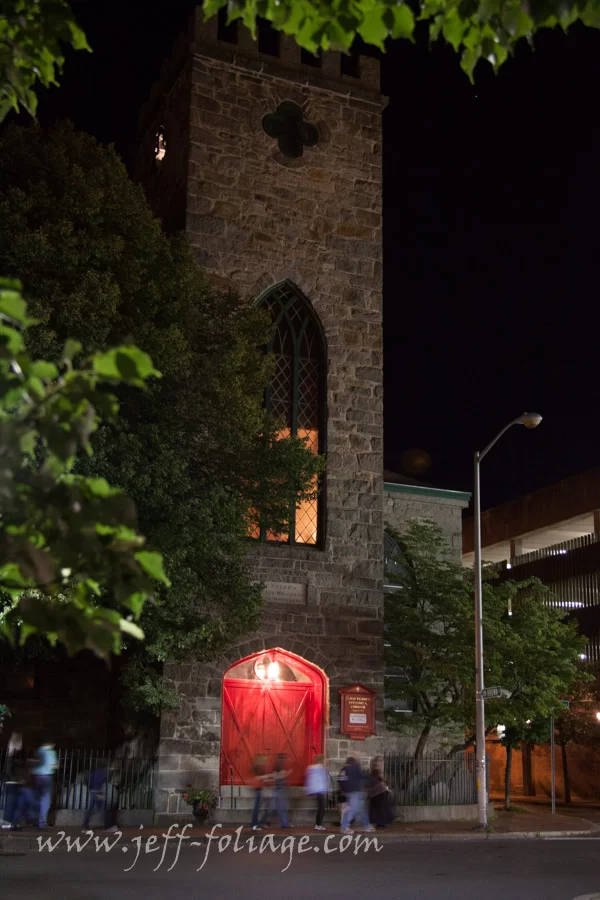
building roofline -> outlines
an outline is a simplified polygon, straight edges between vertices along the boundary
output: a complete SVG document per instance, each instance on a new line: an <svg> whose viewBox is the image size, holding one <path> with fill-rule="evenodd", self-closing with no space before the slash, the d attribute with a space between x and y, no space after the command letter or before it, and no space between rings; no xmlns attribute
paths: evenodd
<svg viewBox="0 0 600 900"><path fill-rule="evenodd" d="M384 491L441 498L465 502L466 503L470 502L471 497L471 493L445 489L413 485L402 484L390 482L384 482Z"/></svg>
<svg viewBox="0 0 600 900"><path fill-rule="evenodd" d="M600 467L594 467L545 486L482 512L481 522L482 536L482 547L490 547L532 534L559 528L561 524L586 515L591 516L595 510L600 510ZM474 522L472 516L463 520L463 555L473 553L473 536ZM562 539L553 537L551 543L557 543Z"/></svg>

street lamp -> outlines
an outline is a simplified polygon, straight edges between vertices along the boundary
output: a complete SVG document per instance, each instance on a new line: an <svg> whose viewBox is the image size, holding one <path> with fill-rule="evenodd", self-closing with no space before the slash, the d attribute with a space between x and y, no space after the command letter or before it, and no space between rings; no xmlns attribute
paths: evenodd
<svg viewBox="0 0 600 900"><path fill-rule="evenodd" d="M476 681L476 767L478 814L479 828L487 828L487 806L485 729L483 647L482 612L482 579L481 534L480 483L480 462L509 428L518 424L530 429L537 427L542 420L542 416L536 413L525 413L507 424L482 451L476 451L474 455L474 563L475 585L475 659Z"/></svg>

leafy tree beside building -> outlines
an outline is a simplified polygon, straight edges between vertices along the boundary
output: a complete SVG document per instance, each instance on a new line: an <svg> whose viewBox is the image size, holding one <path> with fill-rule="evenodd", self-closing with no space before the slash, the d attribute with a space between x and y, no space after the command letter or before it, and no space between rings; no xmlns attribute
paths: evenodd
<svg viewBox="0 0 600 900"><path fill-rule="evenodd" d="M386 696L408 699L416 710L412 716L388 713L390 728L408 732L416 737L415 757L422 756L431 737L453 745L453 751L464 749L474 744L475 687L474 666L474 609L472 572L455 560L440 528L432 522L413 520L403 534L393 534L399 550L388 569L386 581L391 587L385 602L386 669L397 677L387 677ZM562 614L552 603L552 594L536 578L523 582L499 582L489 570L485 573L483 592L483 619L486 686L499 685L510 691L510 699L486 701L486 730L489 734L499 723L506 727L507 777L509 786L512 749L532 721L547 720L561 710L560 702L577 677L579 656L583 643L574 624L565 622Z"/></svg>
<svg viewBox="0 0 600 900"><path fill-rule="evenodd" d="M19 274L38 325L27 333L30 352L45 358L55 357L67 336L79 340L87 354L129 339L151 356L162 376L143 393L125 388L119 391L120 415L116 423L100 428L94 438L95 456L78 461L78 472L104 478L127 492L136 503L140 529L163 554L171 586L160 591L159 602L145 609L142 624L147 641L129 669L131 699L136 705L157 710L166 700L155 666L166 659L197 661L212 657L256 624L261 608L260 586L253 583L246 566L247 536L262 515L272 533L285 534L291 506L314 493L314 477L323 464L297 437L278 440L278 424L265 412L263 398L272 373L272 359L262 351L271 333L271 322L249 302L231 294L215 292L204 278L184 238L167 238L150 211L141 188L132 183L116 153L65 124L53 130L8 128L0 142L0 272Z"/></svg>

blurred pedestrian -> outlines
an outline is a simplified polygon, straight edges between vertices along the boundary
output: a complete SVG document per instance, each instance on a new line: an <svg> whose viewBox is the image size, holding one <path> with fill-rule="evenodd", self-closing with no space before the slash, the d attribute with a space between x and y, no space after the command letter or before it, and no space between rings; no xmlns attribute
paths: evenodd
<svg viewBox="0 0 600 900"><path fill-rule="evenodd" d="M291 827L288 818L288 786L287 781L292 771L285 768L287 761L286 755L280 752L276 757L272 772L267 777L266 783L272 785L272 794L268 808L266 810L261 824L269 824L270 814L271 810L275 810L280 820L282 828L287 829Z"/></svg>
<svg viewBox="0 0 600 900"><path fill-rule="evenodd" d="M359 763L354 757L349 757L338 778L346 799L346 805L342 815L341 832L345 834L352 834L350 826L353 822L361 829L367 831L375 830L369 823L365 808L363 772Z"/></svg>
<svg viewBox="0 0 600 900"><path fill-rule="evenodd" d="M54 777L57 767L57 756L54 742L45 737L36 753L36 761L33 771L35 787L38 795L39 808L38 821L38 828L43 829L48 827L47 818L51 803L54 781Z"/></svg>
<svg viewBox="0 0 600 900"><path fill-rule="evenodd" d="M316 798L317 806L315 830L326 830L323 824L326 806L326 800L328 793L330 780L328 771L324 764L322 754L315 757L315 763L307 767L305 775L305 793Z"/></svg>
<svg viewBox="0 0 600 900"><path fill-rule="evenodd" d="M266 770L266 757L263 755L257 755L254 760L253 767L252 785L254 789L255 793L251 824L252 830L260 830L260 811L263 794L268 776Z"/></svg>
<svg viewBox="0 0 600 900"><path fill-rule="evenodd" d="M89 828L90 822L93 815L97 810L103 812L103 823L105 831L109 829L109 821L110 811L107 804L108 774L107 761L101 757L91 769L88 786L88 803L84 818L83 829L86 832Z"/></svg>
<svg viewBox="0 0 600 900"><path fill-rule="evenodd" d="M38 820L38 811L39 807L37 790L34 784L34 777L32 773L32 766L30 761L19 755L15 757L13 769L13 776L17 785L16 801L9 821L12 830L19 830L24 819L27 824L35 824Z"/></svg>
<svg viewBox="0 0 600 900"><path fill-rule="evenodd" d="M18 732L13 732L9 740L6 753L6 758L4 778L5 796L3 828L10 827L16 808L18 800L19 787L22 782L21 773L22 766L19 765L19 755L22 750L22 735Z"/></svg>
<svg viewBox="0 0 600 900"><path fill-rule="evenodd" d="M369 821L378 828L384 828L395 820L389 790L384 778L383 767L383 761L381 757L375 757L371 763L369 776L367 784L367 794L369 802Z"/></svg>

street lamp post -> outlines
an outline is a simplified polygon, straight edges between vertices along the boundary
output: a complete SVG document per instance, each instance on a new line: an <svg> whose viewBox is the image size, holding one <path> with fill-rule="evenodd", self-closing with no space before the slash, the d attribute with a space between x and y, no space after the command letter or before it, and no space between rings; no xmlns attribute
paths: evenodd
<svg viewBox="0 0 600 900"><path fill-rule="evenodd" d="M476 719L475 723L476 741L476 770L478 815L479 829L487 828L487 790L485 736L484 672L483 659L482 594L481 525L480 484L480 463L485 456L507 430L514 425L520 424L530 429L537 427L543 419L538 413L525 413L507 424L482 451L476 451L474 455L474 566L475 588L475 661L476 683Z"/></svg>

